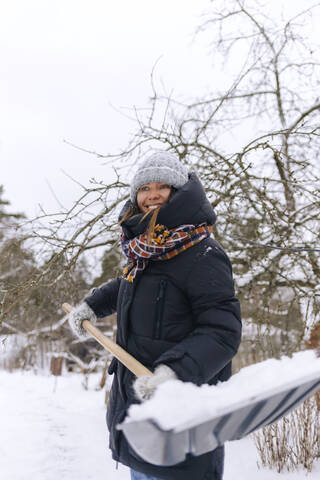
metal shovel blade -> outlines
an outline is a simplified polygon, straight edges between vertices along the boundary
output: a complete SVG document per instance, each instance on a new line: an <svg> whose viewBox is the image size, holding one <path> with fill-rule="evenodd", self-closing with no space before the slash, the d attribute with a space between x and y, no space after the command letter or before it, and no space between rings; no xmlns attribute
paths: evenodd
<svg viewBox="0 0 320 480"><path fill-rule="evenodd" d="M190 421L187 425L182 425L172 430L164 430L152 420L132 421L123 423L117 427L123 431L128 441L137 454L149 463L161 466L169 466L182 462L188 454L197 456L213 450L228 441L237 440L262 427L278 420L292 409L296 407L309 396L320 388L320 372L290 383L286 383L276 390L264 392L238 404L233 403L225 406L218 416L209 418L205 421L200 420L198 425L196 418L191 427Z"/></svg>

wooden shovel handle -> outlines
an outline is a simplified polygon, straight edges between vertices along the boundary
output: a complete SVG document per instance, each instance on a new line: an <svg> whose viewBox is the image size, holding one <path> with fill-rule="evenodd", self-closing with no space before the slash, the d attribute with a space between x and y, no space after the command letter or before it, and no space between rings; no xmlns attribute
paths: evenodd
<svg viewBox="0 0 320 480"><path fill-rule="evenodd" d="M137 377L145 375L150 375L153 373L148 369L125 350L107 337L96 327L88 320L84 320L82 323L83 328L87 331L105 348L111 353L124 365ZM63 303L62 306L63 310L67 313L70 313L72 310L72 306L67 303Z"/></svg>

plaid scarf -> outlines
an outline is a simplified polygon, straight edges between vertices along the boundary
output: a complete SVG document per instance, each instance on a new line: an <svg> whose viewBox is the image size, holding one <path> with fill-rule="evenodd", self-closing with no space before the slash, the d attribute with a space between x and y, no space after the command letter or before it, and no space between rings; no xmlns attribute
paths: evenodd
<svg viewBox="0 0 320 480"><path fill-rule="evenodd" d="M200 242L204 239L210 236L211 230L205 223L197 226L193 225L183 225L177 228L169 230L165 226L157 224L154 229L150 244L148 244L146 232L130 240L126 238L122 233L121 242L122 249L128 260L128 264L123 272L124 278L131 283L135 278L138 271L143 271L148 264L149 260L161 261L170 259Z"/></svg>

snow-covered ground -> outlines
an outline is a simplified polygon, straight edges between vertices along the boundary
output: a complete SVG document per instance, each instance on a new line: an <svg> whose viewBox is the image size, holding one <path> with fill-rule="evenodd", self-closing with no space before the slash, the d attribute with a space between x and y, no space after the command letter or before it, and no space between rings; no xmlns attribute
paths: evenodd
<svg viewBox="0 0 320 480"><path fill-rule="evenodd" d="M120 465L117 471L107 447L108 443L105 421L104 392L95 390L95 386L98 382L98 377L92 376L89 385L89 390L85 391L81 385L82 377L74 373L56 378L51 376L35 375L30 372L22 372L10 373L0 370L0 480L129 480L130 476L127 468ZM226 460L224 480L303 480L316 480L320 478L320 462L308 476L304 472L284 473L279 474L265 469L258 469L257 465L258 457L251 438L226 444Z"/></svg>

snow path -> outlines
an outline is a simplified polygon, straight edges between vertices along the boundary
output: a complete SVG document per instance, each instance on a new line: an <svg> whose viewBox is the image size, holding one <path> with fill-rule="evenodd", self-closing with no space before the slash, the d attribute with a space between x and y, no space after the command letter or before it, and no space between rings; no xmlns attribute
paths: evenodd
<svg viewBox="0 0 320 480"><path fill-rule="evenodd" d="M0 480L72 480L95 480L115 478L122 480L129 478L128 468L120 466L117 472L115 468L116 464L111 458L108 447L105 420L104 393L93 390L85 391L81 385L81 377L77 375L57 378L56 392L54 390L55 378L25 373L10 374L0 371L0 410L1 414L0 453Z"/></svg>
<svg viewBox="0 0 320 480"><path fill-rule="evenodd" d="M75 374L59 377L54 392L55 380L52 376L35 375L30 372L8 373L0 370L0 480L130 480L129 470L120 464L118 471L107 447L108 443L105 421L104 392L93 390L99 378L93 375L90 379L89 390L85 391L81 385L82 377ZM251 438L226 444L226 463L224 480L318 480L320 476L320 462L309 476L303 472L285 473L281 474L268 470L258 470L257 465L258 457Z"/></svg>

